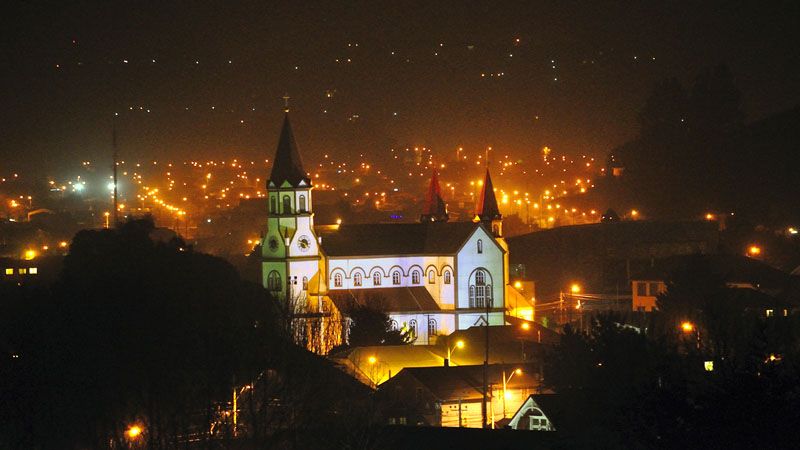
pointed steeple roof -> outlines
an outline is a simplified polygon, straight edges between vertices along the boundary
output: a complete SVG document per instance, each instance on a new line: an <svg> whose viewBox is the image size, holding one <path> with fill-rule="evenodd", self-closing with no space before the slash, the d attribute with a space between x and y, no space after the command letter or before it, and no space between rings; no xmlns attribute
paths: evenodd
<svg viewBox="0 0 800 450"><path fill-rule="evenodd" d="M448 217L446 206L441 194L441 189L438 180L438 176L436 170L433 171L428 190L426 194L425 203L422 214L420 218L420 222L435 221L447 221Z"/></svg>
<svg viewBox="0 0 800 450"><path fill-rule="evenodd" d="M477 201L475 215L482 221L498 220L502 217L500 213L495 195L493 186L488 168L487 168L483 184L483 187Z"/></svg>
<svg viewBox="0 0 800 450"><path fill-rule="evenodd" d="M284 120L276 152L273 161L272 170L268 182L268 186L273 185L279 188L284 182L288 182L292 187L297 187L304 181L306 185L310 185L310 181L305 170L303 168L302 162L291 127L287 110Z"/></svg>

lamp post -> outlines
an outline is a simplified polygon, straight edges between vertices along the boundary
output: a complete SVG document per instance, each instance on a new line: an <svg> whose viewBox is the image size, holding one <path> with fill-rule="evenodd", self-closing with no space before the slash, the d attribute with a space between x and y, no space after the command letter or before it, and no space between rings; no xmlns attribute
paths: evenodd
<svg viewBox="0 0 800 450"><path fill-rule="evenodd" d="M506 408L506 400L508 396L507 389L507 385L513 377L515 375L521 375L523 369L517 368L506 378L505 368L502 373L503 389L503 418L506 418L507 413Z"/></svg>
<svg viewBox="0 0 800 450"><path fill-rule="evenodd" d="M458 340L452 348L450 347L448 342L447 349L447 357L444 362L444 367L449 367L451 359L452 352L453 352L457 349L462 349L465 345L463 340Z"/></svg>

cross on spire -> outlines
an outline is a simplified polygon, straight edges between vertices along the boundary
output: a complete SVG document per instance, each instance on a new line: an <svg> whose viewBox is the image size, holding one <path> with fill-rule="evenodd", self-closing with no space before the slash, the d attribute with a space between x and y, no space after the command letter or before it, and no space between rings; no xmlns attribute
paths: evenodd
<svg viewBox="0 0 800 450"><path fill-rule="evenodd" d="M284 99L284 110L287 114L289 111L289 101L290 97L287 92L282 98Z"/></svg>

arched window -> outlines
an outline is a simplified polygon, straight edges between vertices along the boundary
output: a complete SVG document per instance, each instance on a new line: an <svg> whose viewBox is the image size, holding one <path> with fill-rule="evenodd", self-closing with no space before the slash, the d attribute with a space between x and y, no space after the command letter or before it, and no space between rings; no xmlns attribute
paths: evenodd
<svg viewBox="0 0 800 450"><path fill-rule="evenodd" d="M398 323L396 320L392 319L390 322L390 329L393 330L398 330Z"/></svg>
<svg viewBox="0 0 800 450"><path fill-rule="evenodd" d="M305 212L306 210L306 199L305 195L300 195L299 198L299 206L298 210L301 212Z"/></svg>
<svg viewBox="0 0 800 450"><path fill-rule="evenodd" d="M438 331L437 323L436 319L432 318L429 318L428 323L428 337L429 337L437 335Z"/></svg>
<svg viewBox="0 0 800 450"><path fill-rule="evenodd" d="M340 273L336 273L334 276L334 287L342 287L342 276Z"/></svg>
<svg viewBox="0 0 800 450"><path fill-rule="evenodd" d="M270 213L273 214L277 213L276 208L277 208L277 204L276 197L272 196L270 196Z"/></svg>
<svg viewBox="0 0 800 450"><path fill-rule="evenodd" d="M284 195L283 198L283 214L289 214L292 212L291 209L291 199L288 195Z"/></svg>
<svg viewBox="0 0 800 450"><path fill-rule="evenodd" d="M392 274L392 281L393 285L400 285L401 281L401 275L399 271L394 271Z"/></svg>
<svg viewBox="0 0 800 450"><path fill-rule="evenodd" d="M302 279L302 289L305 291L309 290L308 289L308 278L304 276Z"/></svg>
<svg viewBox="0 0 800 450"><path fill-rule="evenodd" d="M362 274L360 273L355 273L353 277L353 285L356 286L362 286Z"/></svg>
<svg viewBox="0 0 800 450"><path fill-rule="evenodd" d="M380 286L381 284L381 276L380 272L376 271L372 274L373 284L375 286Z"/></svg>
<svg viewBox="0 0 800 450"><path fill-rule="evenodd" d="M415 319L411 319L408 324L410 335L413 338L417 336L417 322Z"/></svg>
<svg viewBox="0 0 800 450"><path fill-rule="evenodd" d="M445 270L443 278L444 278L444 284L451 284L451 273L449 270Z"/></svg>
<svg viewBox="0 0 800 450"><path fill-rule="evenodd" d="M477 242L477 252L478 254L482 254L483 252L483 243L481 239L478 239Z"/></svg>
<svg viewBox="0 0 800 450"><path fill-rule="evenodd" d="M281 277L278 272L273 270L269 273L267 283L268 290L273 291L278 291L282 290Z"/></svg>
<svg viewBox="0 0 800 450"><path fill-rule="evenodd" d="M430 270L428 273L428 283L430 284L434 284L435 282L435 272L434 270Z"/></svg>
<svg viewBox="0 0 800 450"><path fill-rule="evenodd" d="M412 284L419 284L420 282L420 273L416 270L412 272Z"/></svg>
<svg viewBox="0 0 800 450"><path fill-rule="evenodd" d="M472 308L485 308L492 305L492 296L491 275L484 269L478 269L470 276L469 291L469 306Z"/></svg>

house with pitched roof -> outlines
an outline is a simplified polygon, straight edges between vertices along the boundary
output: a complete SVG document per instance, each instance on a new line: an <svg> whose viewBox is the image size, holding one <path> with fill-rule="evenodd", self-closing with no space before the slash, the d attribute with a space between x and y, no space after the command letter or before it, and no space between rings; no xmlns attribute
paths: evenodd
<svg viewBox="0 0 800 450"><path fill-rule="evenodd" d="M304 168L292 130L287 109L267 187L268 220L262 241L262 284L277 297L304 306L303 314L314 313L330 321L328 331L355 304L372 304L388 314L397 328L409 330L419 344L432 344L436 336L478 325L504 325L507 312L507 296L517 295L509 285L508 250L502 231L502 221L488 168L476 207L473 221L467 222L450 222L435 171L426 196L426 205L418 223L376 223L315 228L311 180ZM316 350L325 352L338 341ZM515 298L514 305L530 304Z"/></svg>

